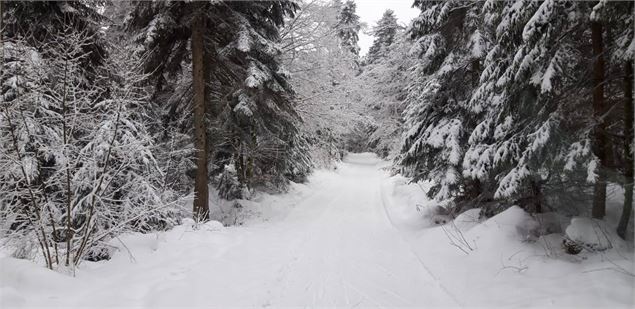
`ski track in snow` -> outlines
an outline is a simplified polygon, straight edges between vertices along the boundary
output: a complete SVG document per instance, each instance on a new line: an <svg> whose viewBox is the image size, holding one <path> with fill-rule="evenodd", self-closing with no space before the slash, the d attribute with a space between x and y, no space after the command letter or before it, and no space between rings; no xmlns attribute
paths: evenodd
<svg viewBox="0 0 635 309"><path fill-rule="evenodd" d="M316 194L298 204L290 215L270 228L290 237L287 250L289 257L278 271L274 282L266 283L269 288L261 306L316 306L379 307L437 305L456 305L453 299L440 290L435 279L422 268L418 259L393 226L386 215L381 195L381 179L387 175L378 168L382 162L371 155L354 155L349 157L339 170L340 179L327 184Z"/></svg>
<svg viewBox="0 0 635 309"><path fill-rule="evenodd" d="M426 272L429 276L433 278L437 287L443 291L447 296L451 298L455 306L460 307L466 307L445 285L443 285L439 277L434 274L430 269L430 268L415 252L411 245L404 239L403 235L400 234L401 241L406 242L409 249L412 255L416 257L420 265ZM383 184L381 184L380 187L381 199L384 210L385 215L390 222L393 227L397 228L392 219L386 207L389 207L390 203L385 194Z"/></svg>

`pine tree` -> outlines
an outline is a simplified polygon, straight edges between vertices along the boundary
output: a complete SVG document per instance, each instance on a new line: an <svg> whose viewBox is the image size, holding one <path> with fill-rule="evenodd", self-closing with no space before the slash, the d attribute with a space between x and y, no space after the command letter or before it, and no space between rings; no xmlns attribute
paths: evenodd
<svg viewBox="0 0 635 309"><path fill-rule="evenodd" d="M618 235L625 239L627 234L627 229L631 215L633 206L634 167L633 143L634 137L634 115L635 111L633 105L633 84L635 81L633 77L633 66L632 61L625 61L624 91L625 95L624 104L624 153L625 159L624 184L625 194L622 213L617 230Z"/></svg>
<svg viewBox="0 0 635 309"><path fill-rule="evenodd" d="M413 181L432 180L436 183L427 194L440 201L445 201L458 196L467 195L471 198L478 197L479 192L473 193L466 188L462 170L466 141L473 124L467 105L473 89L477 86L480 69L478 65L484 55L484 51L487 47L480 34L477 16L482 4L477 2L459 1L440 1L436 2L423 1L415 3L422 11L419 17L414 20L410 32L411 37L416 40L416 51L419 61L415 68L405 101L406 107L404 112L405 128L404 140L401 155L396 159L403 173L413 177Z"/></svg>
<svg viewBox="0 0 635 309"><path fill-rule="evenodd" d="M356 3L352 0L347 0L343 5L339 13L338 22L338 35L340 38L340 43L343 49L347 50L355 56L359 56L360 49L358 45L359 38L358 34L361 28L359 16L356 13Z"/></svg>
<svg viewBox="0 0 635 309"><path fill-rule="evenodd" d="M208 151L207 144L207 133L205 120L206 112L206 100L205 55L204 37L203 33L206 27L206 20L200 13L195 16L191 28L192 72L192 77L194 93L193 103L194 119L194 141L196 149L196 172L194 188L195 195L193 205L193 216L198 221L205 221L209 219L208 169L207 168L208 161L207 156Z"/></svg>
<svg viewBox="0 0 635 309"><path fill-rule="evenodd" d="M410 70L418 65L418 55L416 51L416 43L410 40L407 33L400 31L395 35L393 43L383 50L383 55L371 63L366 63L363 71L357 78L361 100L366 108L364 114L373 117L373 131L365 136L365 151L373 151L379 156L386 159L395 159L400 149L400 138L402 134L403 124L402 114L406 105L404 101L407 97L408 91L408 86L415 83Z"/></svg>
<svg viewBox="0 0 635 309"><path fill-rule="evenodd" d="M298 137L299 132L296 126L299 120L292 105L293 93L287 81L288 75L280 65L280 50L276 44L279 39L279 27L283 24L285 16L292 15L297 6L293 3L284 1L265 1L261 2L230 2L208 3L194 9L191 3L138 3L127 29L136 33L137 40L141 45L140 52L146 53L146 72L153 74L150 80L155 86L155 97L163 99L172 116L177 111L187 112L187 106L192 97L191 88L192 79L181 71L190 69L187 45L192 30L188 20L199 12L207 25L203 34L205 45L205 93L208 153L211 160L210 173L215 174L222 172L222 167L231 161L238 165L236 170L250 176L241 178L248 185L263 184L271 180L284 187L286 179L308 173L310 166L302 154L303 139ZM297 163L292 157L302 161L300 169L290 167Z"/></svg>
<svg viewBox="0 0 635 309"><path fill-rule="evenodd" d="M100 65L107 55L106 48L106 43L98 25L104 18L97 10L93 3L77 1L11 1L3 4L3 34L6 40L20 38L27 41L28 45L35 46L46 42L56 35L63 35L62 31L86 32L87 41L81 48L82 52L89 56L83 59L82 66L87 73L91 73L91 69Z"/></svg>
<svg viewBox="0 0 635 309"><path fill-rule="evenodd" d="M569 3L549 1L531 2L502 3L486 7L485 13L498 18L492 28L495 44L487 56L480 86L476 90L470 102L471 109L479 115L479 123L471 135L465 163L467 173L493 184L493 198L513 200L530 211L541 212L548 202L553 207L568 207L573 213L580 209L571 209L571 201L557 200L584 196L586 167L590 159L590 144L587 131L583 129L590 120L588 107L584 107L583 100L571 98L585 90L582 82L587 73L585 61L591 57L580 46L587 38L583 25L588 22L583 12L588 12L589 8L585 3Z"/></svg>
<svg viewBox="0 0 635 309"><path fill-rule="evenodd" d="M402 28L397 24L397 19L393 11L389 9L385 11L382 17L372 29L372 33L375 37L372 45L370 48L366 57L368 63L372 63L378 58L383 56L387 52L386 49L392 45L395 39L396 34Z"/></svg>
<svg viewBox="0 0 635 309"><path fill-rule="evenodd" d="M603 26L600 20L591 20L591 26L592 46L594 58L593 73L593 111L594 117L597 122L594 128L592 143L593 151L598 160L599 166L597 170L598 175L595 181L594 188L592 215L595 218L601 219L605 216L606 208L606 201L608 153L609 150L607 132L607 123L603 115L607 112L604 95L605 71L603 32Z"/></svg>
<svg viewBox="0 0 635 309"><path fill-rule="evenodd" d="M294 94L289 81L289 74L281 65L281 51L278 47L279 35L279 28L283 25L285 16L292 16L298 6L289 2L261 2L246 3L232 2L231 6L235 13L233 17L237 31L235 41L229 42L226 49L228 62L234 62L238 64L233 71L237 78L230 95L230 101L223 111L220 118L225 120L222 126L229 135L232 141L237 141L232 151L235 163L239 166L238 171L244 170L246 185L254 187L274 185L277 189L285 188L288 180L299 181L304 179L311 169L305 139L299 131L300 120L293 105Z"/></svg>
<svg viewBox="0 0 635 309"><path fill-rule="evenodd" d="M608 181L619 182L624 186L624 202L621 219L617 228L617 232L622 238L626 237L632 211L633 173L633 155L632 151L633 135L633 100L632 96L633 86L633 50L634 45L633 12L633 3L627 2L619 2L599 1L593 8L590 18L603 24L606 36L604 41L605 51L605 98L607 111L602 118L606 125L607 146L609 155L606 168L608 175Z"/></svg>
<svg viewBox="0 0 635 309"><path fill-rule="evenodd" d="M419 45L420 62L416 68L406 101L404 146L398 162L403 172L417 179L427 179L436 182L429 194L441 200L462 201L492 201L493 213L499 202L516 203L530 211L539 212L552 209L572 214L582 212L585 206L577 199L588 200L588 182L606 181L596 179L598 168L612 169L620 158L614 155L602 162L593 153L593 114L591 101L593 86L586 77L592 74L588 69L593 57L590 50L591 33L588 29L593 6L583 2L558 2L548 0L507 2L415 1L422 13L413 23L410 33ZM616 119L616 97L623 90L614 82L607 82L603 119L613 131L621 127ZM628 49L631 22L626 19L614 23L616 37L606 44L608 52L617 54ZM605 151L617 153L616 142L608 138ZM614 65L608 64L607 72L619 71ZM617 136L619 132L609 132L606 136ZM468 77L475 74L470 80L458 79Z"/></svg>
<svg viewBox="0 0 635 309"><path fill-rule="evenodd" d="M208 132L206 123L207 87L209 80L206 74L206 63L209 56L204 42L205 38L204 32L209 18L210 5L203 3L138 2L129 16L126 28L130 31L136 32L135 39L141 45L137 54L142 56L144 60L144 72L149 75L148 82L154 84L154 98L164 97L166 93L175 92L175 87L180 98L176 101L172 97L167 100L173 111L181 104L185 94L181 92L185 85L181 84L178 76L189 53L193 56L189 68L192 75L185 81L193 90L186 98L192 101L194 140L196 149L193 215L196 220L207 220L209 211L208 198L208 164L207 155L209 151L208 146Z"/></svg>

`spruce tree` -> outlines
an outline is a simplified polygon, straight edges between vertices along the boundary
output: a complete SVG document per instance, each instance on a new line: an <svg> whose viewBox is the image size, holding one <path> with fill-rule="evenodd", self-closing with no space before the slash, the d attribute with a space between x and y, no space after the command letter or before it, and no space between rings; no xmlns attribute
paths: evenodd
<svg viewBox="0 0 635 309"><path fill-rule="evenodd" d="M572 99L576 94L585 93L583 79L587 75L586 62L590 57L580 45L588 38L584 26L588 21L584 14L590 7L584 3L568 3L549 1L535 2L530 1L523 3L500 3L487 6L484 11L495 22L490 29L495 43L486 58L480 84L470 101L470 108L478 115L479 123L469 138L469 146L464 163L467 175L489 182L492 197L498 200L510 200L533 212L543 212L548 207L552 209L562 207L562 211L572 213L580 211L571 200L585 195L588 163L590 159L590 147L589 132L583 129L590 122L589 109L583 99Z"/></svg>
<svg viewBox="0 0 635 309"><path fill-rule="evenodd" d="M308 173L310 165L302 149L305 142L299 135L297 124L299 120L293 108L293 92L287 81L288 76L280 64L280 50L276 44L279 39L279 27L283 25L285 16L292 15L297 6L290 1L224 2L199 4L195 9L193 3L138 3L127 26L141 45L140 52L146 54L146 72L152 75L149 81L154 85L156 97L162 100L170 112L168 119L179 112L187 112L187 107L192 97L191 87L192 81L187 72L190 68L188 43L192 30L189 20L196 14L200 14L206 25L204 30L205 92L207 140L210 163L210 173L214 175L221 173L225 165L233 162L244 186L264 184L274 179L278 186L284 187L286 181Z"/></svg>
<svg viewBox="0 0 635 309"><path fill-rule="evenodd" d="M366 57L368 63L373 63L376 59L385 55L386 49L392 45L395 39L396 33L402 28L397 24L397 19L393 11L389 9L385 11L382 17L372 29L372 34L375 38L371 47L370 48Z"/></svg>
<svg viewBox="0 0 635 309"><path fill-rule="evenodd" d="M105 18L99 13L95 3L78 1L8 1L3 4L3 32L4 38L9 40L19 38L26 41L30 46L41 46L55 37L64 35L62 31L86 32L87 42L81 48L82 52L89 55L82 60L82 66L87 73L95 67L99 66L107 55L105 38L99 29L99 25Z"/></svg>
<svg viewBox="0 0 635 309"><path fill-rule="evenodd" d="M594 6L591 13L592 19L602 24L604 29L605 65L605 96L607 112L603 115L602 119L606 124L607 145L609 156L605 167L609 181L622 183L624 189L624 201L621 219L617 228L617 232L622 238L626 237L633 205L632 195L633 189L633 92L633 46L634 42L633 15L634 6L632 2L621 2L599 1Z"/></svg>
<svg viewBox="0 0 635 309"><path fill-rule="evenodd" d="M360 17L356 13L356 3L352 0L347 0L342 6L339 13L337 30L338 28L338 35L340 38L340 43L343 49L347 50L355 56L359 56L360 49L358 45L359 38L358 34L361 28L360 21Z"/></svg>
<svg viewBox="0 0 635 309"><path fill-rule="evenodd" d="M559 2L547 0L507 2L415 1L422 13L413 23L410 33L419 46L420 61L416 68L406 101L404 146L397 162L403 172L417 179L433 180L435 184L429 193L441 200L459 201L491 201L491 215L497 206L512 202L534 212L554 210L572 214L586 211L584 201L590 201L589 181L595 185L614 177L622 151L624 143L612 137L619 136L621 128L616 106L623 103L623 85L608 77L624 70L613 63L623 63L624 55L632 39L632 20L626 17L610 19L611 31L607 31L604 56L612 59L605 67L605 91L603 107L594 114L592 107L592 92L598 90L587 77L593 75L589 64L594 63L591 47L592 35L589 25L598 6L584 2ZM607 137L604 148L612 156L600 157L594 138L597 133ZM604 2L608 8L622 12L631 12L618 4ZM598 130L591 131L599 121L607 123ZM604 16L621 16L612 11ZM604 171L605 175L597 179L598 171Z"/></svg>
<svg viewBox="0 0 635 309"><path fill-rule="evenodd" d="M480 73L479 64L487 47L480 34L478 16L482 3L465 1L441 1L437 2L421 1L415 3L422 11L419 17L414 20L410 32L411 37L415 40L416 52L419 59L415 67L405 102L406 106L403 114L405 122L403 147L397 161L403 173L413 177L413 181L432 180L434 185L427 195L440 201L447 201L453 198L464 196L475 198L479 196L479 191L468 187L464 178L462 162L465 154L465 146L470 130L474 127L473 119L467 106L473 89L477 86Z"/></svg>

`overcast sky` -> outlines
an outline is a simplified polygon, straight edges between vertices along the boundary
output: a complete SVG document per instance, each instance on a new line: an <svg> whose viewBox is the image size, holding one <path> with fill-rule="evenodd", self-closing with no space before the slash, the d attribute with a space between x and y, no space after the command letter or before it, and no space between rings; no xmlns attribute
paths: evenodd
<svg viewBox="0 0 635 309"><path fill-rule="evenodd" d="M381 17L386 9L392 9L397 17L399 22L407 25L411 20L419 14L420 10L412 7L413 0L355 0L357 7L357 13L360 17L361 21L366 23L370 29ZM365 55L372 44L374 38L363 33L359 33L359 45L361 49L360 55Z"/></svg>

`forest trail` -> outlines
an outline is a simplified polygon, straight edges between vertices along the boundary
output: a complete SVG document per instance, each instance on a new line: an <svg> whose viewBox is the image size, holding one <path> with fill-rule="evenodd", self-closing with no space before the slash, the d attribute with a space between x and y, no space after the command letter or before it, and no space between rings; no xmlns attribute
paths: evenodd
<svg viewBox="0 0 635 309"><path fill-rule="evenodd" d="M25 306L41 305L65 307L96 305L152 307L161 306L248 306L252 307L309 306L383 307L406 306L453 306L458 305L439 285L392 224L384 207L381 189L382 180L388 176L381 168L385 163L372 154L356 154L349 156L329 178L309 185L313 189L282 218L246 226L214 230L176 230L157 236L140 235L146 238L123 240L131 249L131 255L121 251L111 261L96 263L85 263L75 279L65 278L55 288L39 289L35 286L33 295L24 294ZM45 276L62 276L49 272ZM67 293L73 293L68 297L60 297ZM29 290L20 288L20 294Z"/></svg>
<svg viewBox="0 0 635 309"><path fill-rule="evenodd" d="M285 219L269 226L253 237L245 241L244 248L226 253L230 259L244 259L243 253L263 258L246 260L245 264L256 263L254 271L262 267L264 277L269 278L262 287L267 290L261 301L263 306L344 306L349 307L388 306L456 305L436 285L433 279L390 221L382 201L381 182L387 175L380 168L384 163L372 154L351 154L339 168L338 173L339 179L333 179L316 190L313 195L299 203ZM263 243L278 244L261 251Z"/></svg>

